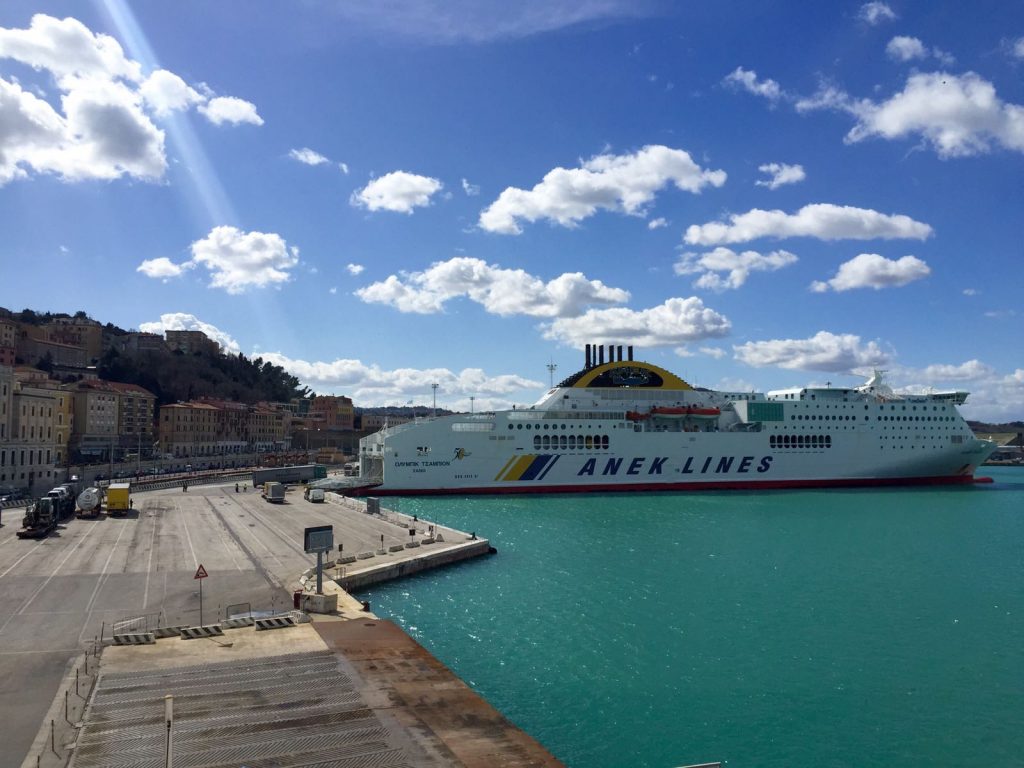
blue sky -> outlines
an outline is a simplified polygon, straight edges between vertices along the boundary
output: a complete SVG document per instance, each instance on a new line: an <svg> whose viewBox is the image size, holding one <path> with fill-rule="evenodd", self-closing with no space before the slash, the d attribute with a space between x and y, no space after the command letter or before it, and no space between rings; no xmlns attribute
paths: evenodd
<svg viewBox="0 0 1024 768"><path fill-rule="evenodd" d="M634 344L638 357L669 368L699 386L764 390L808 383L853 383L873 367L885 368L898 389L970 389L966 415L994 420L1024 418L1024 345L1019 341L1024 171L1024 6L1005 2L849 3L492 2L432 1L251 3L7 2L0 11L0 306L86 312L129 329L203 328L229 348L279 362L317 391L351 395L358 405L429 403L435 381L441 406L482 409L533 402L549 382L548 362L557 364L556 380L581 368L585 342Z"/></svg>

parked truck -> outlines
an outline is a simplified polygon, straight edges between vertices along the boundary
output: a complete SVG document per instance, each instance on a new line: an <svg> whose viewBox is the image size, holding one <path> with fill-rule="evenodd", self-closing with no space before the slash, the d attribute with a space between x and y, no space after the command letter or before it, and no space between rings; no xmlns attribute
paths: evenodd
<svg viewBox="0 0 1024 768"><path fill-rule="evenodd" d="M308 501L314 503L323 503L325 500L325 491L321 488L317 488L307 487L304 493L304 498Z"/></svg>
<svg viewBox="0 0 1024 768"><path fill-rule="evenodd" d="M115 516L119 516L127 513L131 508L131 498L130 500L131 487L131 483L112 483L106 488L107 511L108 515Z"/></svg>
<svg viewBox="0 0 1024 768"><path fill-rule="evenodd" d="M103 499L103 490L94 486L86 489L77 497L78 517L82 518L97 517L101 511Z"/></svg>
<svg viewBox="0 0 1024 768"><path fill-rule="evenodd" d="M284 503L285 499L285 487L282 483L270 481L264 483L263 490L263 496L268 502L275 503Z"/></svg>
<svg viewBox="0 0 1024 768"><path fill-rule="evenodd" d="M252 476L253 487L259 486L269 481L284 483L299 483L319 479L323 479L327 477L326 466L318 464L301 465L262 469L253 471Z"/></svg>
<svg viewBox="0 0 1024 768"><path fill-rule="evenodd" d="M16 534L18 538L43 538L56 528L59 521L60 513L57 498L47 496L39 499L28 507L22 522L23 527Z"/></svg>

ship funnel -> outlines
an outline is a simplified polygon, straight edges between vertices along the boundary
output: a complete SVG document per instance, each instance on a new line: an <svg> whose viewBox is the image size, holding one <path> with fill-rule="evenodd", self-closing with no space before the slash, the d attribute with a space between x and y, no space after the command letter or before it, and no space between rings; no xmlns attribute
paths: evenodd
<svg viewBox="0 0 1024 768"><path fill-rule="evenodd" d="M628 360L632 362L634 358L633 355L633 346L629 344L628 349Z"/></svg>
<svg viewBox="0 0 1024 768"><path fill-rule="evenodd" d="M598 365L604 365L604 345L598 345Z"/></svg>
<svg viewBox="0 0 1024 768"><path fill-rule="evenodd" d="M617 348L617 358L619 362L623 362L623 347L624 346L620 345Z"/></svg>
<svg viewBox="0 0 1024 768"><path fill-rule="evenodd" d="M589 343L585 345L585 369L589 369L591 366L591 346Z"/></svg>

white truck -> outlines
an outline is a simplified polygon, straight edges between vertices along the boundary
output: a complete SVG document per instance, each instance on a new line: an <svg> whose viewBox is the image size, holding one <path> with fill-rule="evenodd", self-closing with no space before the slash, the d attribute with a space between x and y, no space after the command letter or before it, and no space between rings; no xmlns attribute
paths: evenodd
<svg viewBox="0 0 1024 768"><path fill-rule="evenodd" d="M278 482L264 482L262 494L267 502L276 503L284 503L285 499L285 486Z"/></svg>

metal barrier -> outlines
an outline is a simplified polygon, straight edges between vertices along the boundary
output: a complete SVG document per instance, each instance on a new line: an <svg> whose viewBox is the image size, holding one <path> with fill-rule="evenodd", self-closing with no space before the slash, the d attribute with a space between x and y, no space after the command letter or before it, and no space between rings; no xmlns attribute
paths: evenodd
<svg viewBox="0 0 1024 768"><path fill-rule="evenodd" d="M113 640L115 645L132 645L155 644L155 638L154 633L131 633L127 634L115 634Z"/></svg>
<svg viewBox="0 0 1024 768"><path fill-rule="evenodd" d="M219 636L223 635L222 625L216 624L198 627L188 627L181 630L180 635L181 639L194 639L206 637Z"/></svg>

